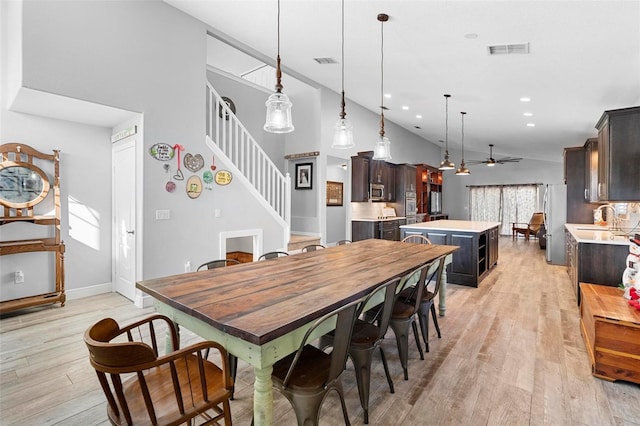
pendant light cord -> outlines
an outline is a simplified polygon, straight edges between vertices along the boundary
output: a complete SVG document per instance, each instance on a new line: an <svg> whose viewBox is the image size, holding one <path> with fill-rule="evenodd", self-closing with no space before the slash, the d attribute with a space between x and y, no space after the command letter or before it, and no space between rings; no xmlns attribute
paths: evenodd
<svg viewBox="0 0 640 426"><path fill-rule="evenodd" d="M276 84L275 88L277 93L281 93L283 87L281 83L281 75L282 77L280 62L281 62L280 57L280 0L278 0L277 5L277 56L276 79Z"/></svg>
<svg viewBox="0 0 640 426"><path fill-rule="evenodd" d="M451 95L443 95L445 96L446 104L445 129L445 152L448 157L448 100L450 96Z"/></svg>
<svg viewBox="0 0 640 426"><path fill-rule="evenodd" d="M381 20L381 79L381 110L380 131L379 135L383 138L385 133L384 128L384 91L383 87L384 81L384 28L383 30L384 24L384 20Z"/></svg>
<svg viewBox="0 0 640 426"><path fill-rule="evenodd" d="M345 108L345 102L344 79L344 68L345 70L344 63L344 27L344 0L342 0L342 21L341 26L342 24L341 33L342 37L341 42L341 71L342 75L341 80L341 92L342 96L341 101L341 111L339 115L341 119L345 119L346 115Z"/></svg>
<svg viewBox="0 0 640 426"><path fill-rule="evenodd" d="M462 125L461 127L462 131L461 135L462 139L462 147L461 160L461 164L464 165L464 117L466 113L467 112L461 112L462 118Z"/></svg>

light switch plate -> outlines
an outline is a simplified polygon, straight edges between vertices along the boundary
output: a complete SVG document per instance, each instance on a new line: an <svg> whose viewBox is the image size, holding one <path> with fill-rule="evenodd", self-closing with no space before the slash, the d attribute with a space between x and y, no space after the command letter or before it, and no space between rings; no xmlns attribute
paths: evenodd
<svg viewBox="0 0 640 426"><path fill-rule="evenodd" d="M170 218L170 210L156 210L156 220L169 220Z"/></svg>

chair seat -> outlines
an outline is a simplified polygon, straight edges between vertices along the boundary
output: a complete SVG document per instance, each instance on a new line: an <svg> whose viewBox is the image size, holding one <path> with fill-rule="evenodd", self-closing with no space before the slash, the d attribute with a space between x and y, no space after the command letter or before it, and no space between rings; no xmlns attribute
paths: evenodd
<svg viewBox="0 0 640 426"><path fill-rule="evenodd" d="M295 391L310 391L317 392L328 379L331 360L331 355L326 353L312 345L305 345L287 386ZM295 352L274 364L273 369L272 378L274 385L281 387L289 368L293 361Z"/></svg>
<svg viewBox="0 0 640 426"><path fill-rule="evenodd" d="M409 304L405 303L398 299L394 305L392 314L391 319L403 318L407 318L411 316L415 313L415 307L413 304Z"/></svg>
<svg viewBox="0 0 640 426"><path fill-rule="evenodd" d="M421 302L424 302L429 301L434 299L435 295L435 294L427 289L424 289L422 295ZM411 293L413 292L413 288L405 288L400 294L400 298L404 298L405 299L409 298L409 300L414 301L415 301L415 297L411 297Z"/></svg>
<svg viewBox="0 0 640 426"><path fill-rule="evenodd" d="M166 364L146 371L144 377L150 392L159 425L165 425L185 418L179 413L175 394L172 387L166 385L172 383L170 365ZM194 373L198 371L198 364L196 355L187 355L187 362L184 358L176 361L175 365L181 385L182 400L185 407L193 407L193 413L203 412L210 408L210 403L203 400L202 389L197 380L190 389L186 378L189 371L194 378ZM131 413L133 425L152 425L149 418L137 375L132 377L123 382L123 390ZM224 388L222 370L212 363L204 362L204 370L209 387L207 396L209 401L222 401L229 398L230 391ZM108 418L116 425L128 425L123 415L117 415L107 403Z"/></svg>
<svg viewBox="0 0 640 426"><path fill-rule="evenodd" d="M372 347L378 340L380 331L379 327L369 323L369 322L358 319L354 325L353 331L352 338L350 343L352 348L367 348Z"/></svg>

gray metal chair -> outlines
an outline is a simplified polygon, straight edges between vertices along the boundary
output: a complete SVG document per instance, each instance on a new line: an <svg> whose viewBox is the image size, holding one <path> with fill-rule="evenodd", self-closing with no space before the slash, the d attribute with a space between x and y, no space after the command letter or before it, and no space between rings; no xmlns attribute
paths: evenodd
<svg viewBox="0 0 640 426"><path fill-rule="evenodd" d="M242 263L237 260L233 259L217 259L219 260L215 260L207 262L201 265L197 268L197 272L203 269L211 269L224 267Z"/></svg>
<svg viewBox="0 0 640 426"><path fill-rule="evenodd" d="M273 259L281 257L289 256L289 253L281 251L271 251L273 252L269 252L265 253L258 258L258 261L270 259Z"/></svg>
<svg viewBox="0 0 640 426"><path fill-rule="evenodd" d="M317 250L327 248L323 245L319 244L312 244L304 247L301 250L302 253L311 251L315 251Z"/></svg>
<svg viewBox="0 0 640 426"><path fill-rule="evenodd" d="M350 425L346 407L341 379L341 375L345 368L354 322L360 311L362 299L345 305L316 320L304 337L301 344L296 352L279 361L273 366L272 379L274 388L289 400L294 409L299 425L309 426L318 424L320 409L327 393L334 390L338 393L341 402L345 424ZM333 349L329 355L308 343L312 338L314 332L320 325L335 317L336 321Z"/></svg>
<svg viewBox="0 0 640 426"><path fill-rule="evenodd" d="M370 385L371 379L371 367L373 355L376 349L379 349L384 369L389 386L390 393L394 393L393 382L390 375L385 354L380 343L387 332L394 304L398 295L398 284L402 281L399 277L377 287L363 301L364 308L375 297L383 296L383 302L369 310L361 319L356 319L350 343L349 354L354 367L361 405L364 412L364 423L368 424ZM333 346L334 331L320 338L320 348Z"/></svg>
<svg viewBox="0 0 640 426"><path fill-rule="evenodd" d="M426 237L422 235L416 234L411 234L413 235L409 235L402 239L402 242L414 243L423 244L432 244L430 240Z"/></svg>

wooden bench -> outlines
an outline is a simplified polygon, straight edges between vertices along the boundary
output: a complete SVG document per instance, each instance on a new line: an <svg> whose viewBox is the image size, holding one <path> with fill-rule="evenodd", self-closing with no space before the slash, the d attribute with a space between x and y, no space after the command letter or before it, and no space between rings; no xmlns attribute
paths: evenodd
<svg viewBox="0 0 640 426"><path fill-rule="evenodd" d="M610 381L623 380L640 384L640 312L629 305L623 295L623 290L608 286L580 283L582 295L580 307L581 321L581 330L589 356L594 376Z"/></svg>

